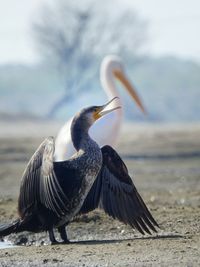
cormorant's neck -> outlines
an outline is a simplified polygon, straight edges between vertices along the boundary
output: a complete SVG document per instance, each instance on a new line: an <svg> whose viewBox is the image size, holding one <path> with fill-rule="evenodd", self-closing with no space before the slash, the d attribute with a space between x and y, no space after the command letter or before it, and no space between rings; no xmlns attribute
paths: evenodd
<svg viewBox="0 0 200 267"><path fill-rule="evenodd" d="M76 116L72 122L71 129L71 135L72 141L74 146L77 151L81 149L85 150L85 143L87 143L89 141L90 137L88 133L90 126L87 121L84 121L80 116L78 119Z"/></svg>

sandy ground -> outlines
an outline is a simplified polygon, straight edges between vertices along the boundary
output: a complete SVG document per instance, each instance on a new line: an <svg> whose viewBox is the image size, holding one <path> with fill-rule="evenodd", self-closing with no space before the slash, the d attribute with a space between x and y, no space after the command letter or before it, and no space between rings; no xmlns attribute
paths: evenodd
<svg viewBox="0 0 200 267"><path fill-rule="evenodd" d="M18 246L0 249L0 266L114 266L200 266L200 125L189 125L127 125L122 132L118 151L126 163L136 186L161 227L158 233L151 236L143 236L129 227L111 219L102 212L98 210L80 218L68 226L68 234L72 243L68 245L49 245L47 233L37 234L24 233L9 236L5 241L10 241ZM43 136L56 134L59 124L48 124L32 122L0 122L0 221L5 222L16 218L17 199L21 175L28 160L43 138Z"/></svg>

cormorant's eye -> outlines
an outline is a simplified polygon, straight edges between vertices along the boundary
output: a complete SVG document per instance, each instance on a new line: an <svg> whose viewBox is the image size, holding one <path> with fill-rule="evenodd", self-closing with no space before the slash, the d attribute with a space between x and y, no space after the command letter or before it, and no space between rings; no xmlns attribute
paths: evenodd
<svg viewBox="0 0 200 267"><path fill-rule="evenodd" d="M97 106L96 108L95 106L93 109L93 112L97 112L98 110Z"/></svg>

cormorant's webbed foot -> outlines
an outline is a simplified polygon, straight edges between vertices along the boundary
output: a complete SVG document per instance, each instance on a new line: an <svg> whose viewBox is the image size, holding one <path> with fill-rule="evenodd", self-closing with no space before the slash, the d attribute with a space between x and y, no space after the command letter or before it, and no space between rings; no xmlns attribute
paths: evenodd
<svg viewBox="0 0 200 267"><path fill-rule="evenodd" d="M62 226L58 228L58 230L60 234L61 238L63 241L63 243L68 244L66 243L70 243L70 241L68 239L65 226Z"/></svg>

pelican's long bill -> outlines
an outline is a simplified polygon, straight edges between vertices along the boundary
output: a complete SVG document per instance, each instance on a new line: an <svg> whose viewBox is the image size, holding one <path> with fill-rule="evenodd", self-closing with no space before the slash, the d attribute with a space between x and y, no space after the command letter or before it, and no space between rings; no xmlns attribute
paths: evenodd
<svg viewBox="0 0 200 267"><path fill-rule="evenodd" d="M110 104L115 100L119 98L118 97L114 97L114 98L109 101L109 102L104 105L98 107L95 112L94 116L95 120L96 120L105 115L117 109L121 108L121 106L117 106L111 109L105 110L109 105Z"/></svg>
<svg viewBox="0 0 200 267"><path fill-rule="evenodd" d="M124 85L127 90L138 106L145 115L146 113L146 111L134 87L130 82L126 76L122 71L116 70L114 72L115 77Z"/></svg>

